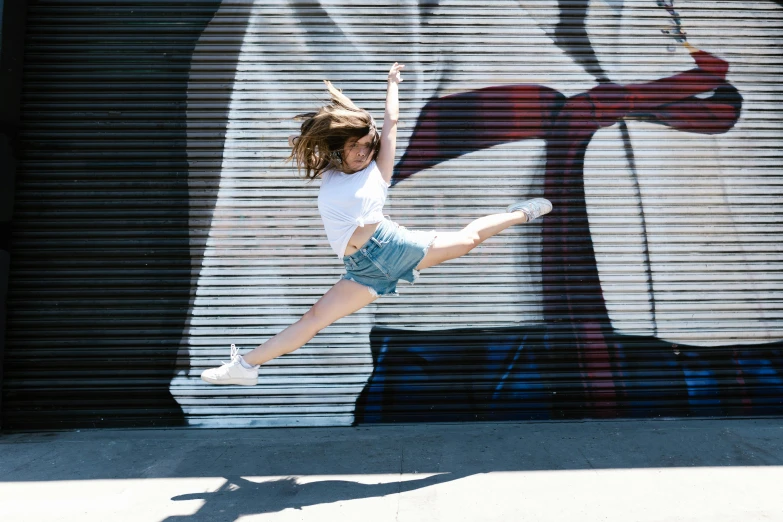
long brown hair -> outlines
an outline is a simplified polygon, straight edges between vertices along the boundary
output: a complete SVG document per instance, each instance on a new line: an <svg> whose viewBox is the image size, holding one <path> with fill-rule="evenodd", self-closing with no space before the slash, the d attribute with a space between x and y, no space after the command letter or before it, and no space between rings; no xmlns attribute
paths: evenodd
<svg viewBox="0 0 783 522"><path fill-rule="evenodd" d="M297 115L294 119L303 120L300 129L300 135L295 139L291 153L286 161L295 161L300 172L304 170L305 178L313 179L329 168L345 171L342 159L344 145L351 138L359 139L374 131L373 156L378 152L380 142L374 120L368 112L358 107L329 81L324 80L331 98L330 103L322 107L316 112Z"/></svg>

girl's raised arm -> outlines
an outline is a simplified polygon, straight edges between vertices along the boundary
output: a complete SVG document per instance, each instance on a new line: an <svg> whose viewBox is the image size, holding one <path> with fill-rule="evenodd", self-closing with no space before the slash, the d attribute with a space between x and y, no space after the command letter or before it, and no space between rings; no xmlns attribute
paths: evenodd
<svg viewBox="0 0 783 522"><path fill-rule="evenodd" d="M393 171L396 148L397 125L399 116L399 107L398 84L402 82L401 71L405 66L395 62L389 71L388 78L387 93L383 126L380 141L380 148L376 160L377 165L383 177L390 184Z"/></svg>

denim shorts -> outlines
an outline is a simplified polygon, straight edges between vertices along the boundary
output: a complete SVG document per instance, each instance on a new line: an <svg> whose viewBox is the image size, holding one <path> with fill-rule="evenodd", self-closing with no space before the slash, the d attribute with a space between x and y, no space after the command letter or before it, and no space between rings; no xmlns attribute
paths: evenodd
<svg viewBox="0 0 783 522"><path fill-rule="evenodd" d="M436 236L435 231L411 231L387 218L379 223L374 235L356 252L342 258L347 272L341 278L357 282L370 288L375 296L397 295L396 286L400 279L413 283L418 279L419 272L415 268L423 259Z"/></svg>

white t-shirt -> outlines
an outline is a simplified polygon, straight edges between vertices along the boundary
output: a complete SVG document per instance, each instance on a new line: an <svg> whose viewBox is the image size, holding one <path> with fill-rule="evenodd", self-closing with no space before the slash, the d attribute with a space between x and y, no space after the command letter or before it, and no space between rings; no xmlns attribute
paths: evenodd
<svg viewBox="0 0 783 522"><path fill-rule="evenodd" d="M318 199L318 206L328 239L338 258L342 259L350 238L357 227L379 222L383 220L383 209L390 184L386 183L374 159L365 169L349 175L336 170L327 170L320 175L322 179Z"/></svg>

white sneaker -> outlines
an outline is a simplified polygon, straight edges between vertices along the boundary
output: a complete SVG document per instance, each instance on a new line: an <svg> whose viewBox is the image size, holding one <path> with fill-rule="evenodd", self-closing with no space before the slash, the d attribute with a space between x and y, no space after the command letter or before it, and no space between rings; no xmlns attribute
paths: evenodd
<svg viewBox="0 0 783 522"><path fill-rule="evenodd" d="M507 212L523 211L527 218L527 222L530 222L539 217L549 213L553 207L550 201L544 198L537 198L512 204L507 208Z"/></svg>
<svg viewBox="0 0 783 522"><path fill-rule="evenodd" d="M258 365L248 369L242 365L242 358L234 344L231 344L231 361L217 368L211 368L202 372L201 379L210 384L227 385L240 385L251 386L257 384L258 370Z"/></svg>

